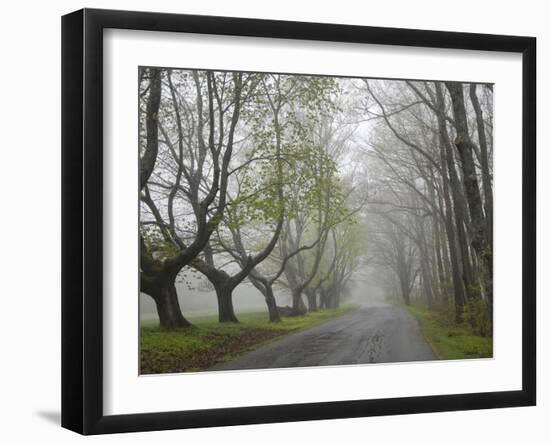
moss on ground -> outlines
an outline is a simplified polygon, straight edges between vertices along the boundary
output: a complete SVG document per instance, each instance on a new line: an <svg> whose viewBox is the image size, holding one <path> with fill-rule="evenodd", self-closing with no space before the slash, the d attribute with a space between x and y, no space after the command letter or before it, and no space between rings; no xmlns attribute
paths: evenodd
<svg viewBox="0 0 550 443"><path fill-rule="evenodd" d="M423 335L434 351L441 359L458 359L491 358L493 355L493 341L492 337L485 337L475 334L473 330L467 325L458 325L453 322L447 311L429 310L427 308L416 306L405 306L403 307L418 320Z"/></svg>

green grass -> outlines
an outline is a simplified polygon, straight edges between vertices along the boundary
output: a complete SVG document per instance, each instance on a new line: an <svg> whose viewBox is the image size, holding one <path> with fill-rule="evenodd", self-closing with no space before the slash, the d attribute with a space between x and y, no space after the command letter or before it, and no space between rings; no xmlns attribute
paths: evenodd
<svg viewBox="0 0 550 443"><path fill-rule="evenodd" d="M296 317L285 317L280 323L269 323L265 312L253 312L243 313L238 316L240 323L218 323L217 316L204 316L192 318L193 327L172 331L163 330L150 321L141 326L140 343L140 373L146 374L184 372L202 370L221 362L229 360L246 351L256 348L283 336L299 330L314 326L353 310L354 306L346 306L341 308L324 310Z"/></svg>
<svg viewBox="0 0 550 443"><path fill-rule="evenodd" d="M457 325L452 322L447 312L435 311L428 310L427 308L416 306L402 306L418 320L422 333L436 354L442 359L456 359L489 358L493 357L493 342L492 337L484 337L474 334L471 328L466 325Z"/></svg>

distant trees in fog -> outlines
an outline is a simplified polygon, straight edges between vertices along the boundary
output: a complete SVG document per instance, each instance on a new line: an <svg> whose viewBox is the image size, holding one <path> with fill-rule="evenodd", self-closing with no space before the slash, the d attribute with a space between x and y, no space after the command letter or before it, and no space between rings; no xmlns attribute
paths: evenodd
<svg viewBox="0 0 550 443"><path fill-rule="evenodd" d="M491 85L464 84L451 82L365 81L365 100L363 108L368 119L375 122L364 160L371 165L370 204L369 237L374 245L371 251L380 266L392 270L395 276L396 290L408 305L413 287L427 305L453 303L456 322L466 318L483 334L490 334L493 302L492 279L492 107L493 91Z"/></svg>

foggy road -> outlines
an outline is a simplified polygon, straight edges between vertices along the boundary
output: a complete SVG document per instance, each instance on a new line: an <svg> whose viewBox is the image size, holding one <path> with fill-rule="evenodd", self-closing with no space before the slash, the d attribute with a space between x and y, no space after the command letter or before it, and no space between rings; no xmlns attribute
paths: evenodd
<svg viewBox="0 0 550 443"><path fill-rule="evenodd" d="M362 307L352 312L312 328L298 332L261 348L244 354L231 361L214 366L210 370L255 369L375 363L436 360L437 358L421 334L417 321L402 308L384 304Z"/></svg>

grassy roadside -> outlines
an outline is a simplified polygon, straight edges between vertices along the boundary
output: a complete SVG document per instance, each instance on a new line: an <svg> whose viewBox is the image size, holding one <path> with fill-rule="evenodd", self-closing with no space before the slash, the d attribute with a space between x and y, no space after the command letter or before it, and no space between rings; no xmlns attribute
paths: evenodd
<svg viewBox="0 0 550 443"><path fill-rule="evenodd" d="M441 359L456 359L491 358L493 354L492 337L484 337L476 335L472 332L471 328L466 325L455 325L449 318L446 312L431 311L426 308L417 306L403 306L406 310L418 320L423 335L434 351Z"/></svg>
<svg viewBox="0 0 550 443"><path fill-rule="evenodd" d="M140 333L140 374L168 373L198 371L212 366L217 363L229 360L242 353L265 344L273 340L296 331L314 326L353 310L354 306L346 306L336 309L329 309L307 314L303 316L285 318L279 323L269 323L266 318L266 313L246 313L239 315L240 323L236 324L218 323L216 316L197 317L192 319L194 327L175 331L166 331L154 326L142 326Z"/></svg>

